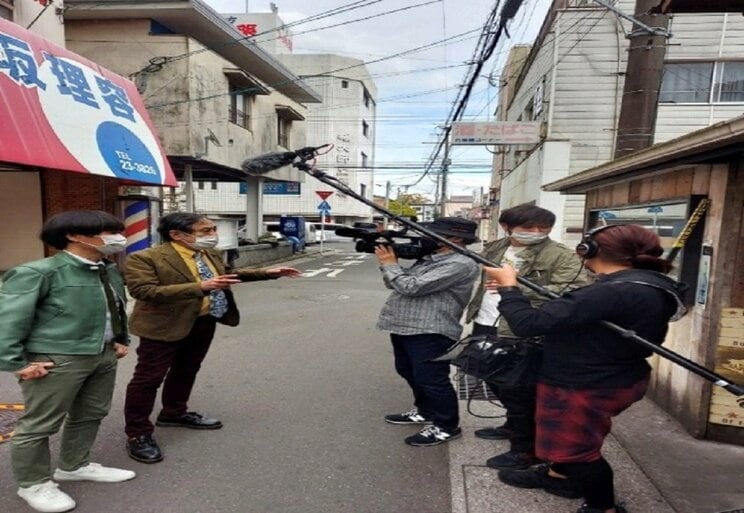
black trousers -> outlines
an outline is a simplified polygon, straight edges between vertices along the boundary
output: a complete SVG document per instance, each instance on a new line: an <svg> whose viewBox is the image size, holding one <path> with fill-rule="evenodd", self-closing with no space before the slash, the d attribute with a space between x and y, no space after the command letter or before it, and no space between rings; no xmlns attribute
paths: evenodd
<svg viewBox="0 0 744 513"><path fill-rule="evenodd" d="M216 326L216 320L210 316L202 316L197 318L189 334L183 339L176 341L161 341L141 337L137 352L138 359L133 376L127 387L125 402L125 431L128 437L135 437L152 433L155 428L149 417L153 411L158 388L163 384L162 402L163 406L161 413L168 417L177 417L187 412L187 404L199 370L211 344Z"/></svg>
<svg viewBox="0 0 744 513"><path fill-rule="evenodd" d="M399 375L407 381L414 395L414 403L421 415L431 420L435 426L449 431L459 426L459 406L456 392L449 378L449 361L436 362L432 360L444 354L454 341L440 334L398 335L390 334L395 358L395 368Z"/></svg>
<svg viewBox="0 0 744 513"><path fill-rule="evenodd" d="M488 386L506 410L506 424L511 431L510 441L511 451L516 452L534 454L535 444L535 419L536 397L536 383L523 386L504 386L488 383ZM473 335L497 334L497 328L490 326L475 323L473 329Z"/></svg>

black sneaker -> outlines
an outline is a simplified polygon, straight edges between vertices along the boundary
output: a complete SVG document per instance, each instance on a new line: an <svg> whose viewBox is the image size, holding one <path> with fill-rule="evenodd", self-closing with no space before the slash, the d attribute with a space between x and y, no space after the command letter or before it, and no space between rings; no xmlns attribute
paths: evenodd
<svg viewBox="0 0 744 513"><path fill-rule="evenodd" d="M576 513L604 513L605 509L591 508L587 504L583 504L577 511ZM628 513L626 509L625 509L623 505L619 504L615 505L616 513Z"/></svg>
<svg viewBox="0 0 744 513"><path fill-rule="evenodd" d="M571 480L553 477L548 474L549 470L549 465L540 465L524 470L500 470L498 474L499 480L510 486L533 489L537 488L542 489L548 493L562 497L574 499L582 497L583 495L578 485Z"/></svg>
<svg viewBox="0 0 744 513"><path fill-rule="evenodd" d="M391 414L384 417L385 422L392 424L402 425L407 424L431 424L431 421L420 414L416 408L414 408L406 412L398 414Z"/></svg>
<svg viewBox="0 0 744 513"><path fill-rule="evenodd" d="M512 430L506 425L501 426L478 429L474 431L474 435L478 438L492 440L502 440L509 439L512 434Z"/></svg>
<svg viewBox="0 0 744 513"><path fill-rule="evenodd" d="M509 451L490 458L487 460L486 465L491 468L497 469L514 470L523 470L542 462L532 455L527 453Z"/></svg>
<svg viewBox="0 0 744 513"><path fill-rule="evenodd" d="M406 438L404 443L414 446L432 446L441 444L457 438L461 437L462 433L460 427L446 430L433 425L432 425L424 428L422 431L415 435Z"/></svg>

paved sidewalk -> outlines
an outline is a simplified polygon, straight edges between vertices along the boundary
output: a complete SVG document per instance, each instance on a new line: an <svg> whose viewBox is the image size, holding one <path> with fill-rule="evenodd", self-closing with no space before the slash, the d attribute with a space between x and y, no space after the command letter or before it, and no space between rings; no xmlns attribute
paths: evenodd
<svg viewBox="0 0 744 513"><path fill-rule="evenodd" d="M691 437L673 420L649 400L644 400L617 417L612 434L606 442L604 454L614 469L618 500L624 502L630 513L716 513L744 508L744 447L696 440ZM472 432L479 427L502 424L503 419L480 419L466 413L466 401L461 403L463 438L449 444L452 493L452 513L574 513L582 501L565 499L539 491L520 489L504 485L497 479L497 471L484 466L487 458L508 449L507 441L488 441L475 438ZM473 401L471 408L475 413L485 415L500 414L504 411L481 401Z"/></svg>

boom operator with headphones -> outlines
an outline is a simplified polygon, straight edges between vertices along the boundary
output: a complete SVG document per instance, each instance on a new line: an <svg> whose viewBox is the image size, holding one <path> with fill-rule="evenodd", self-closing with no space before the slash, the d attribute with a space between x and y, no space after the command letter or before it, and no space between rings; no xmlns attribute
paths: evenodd
<svg viewBox="0 0 744 513"><path fill-rule="evenodd" d="M600 247L599 243L594 238L595 235L600 232L609 228L621 226L625 226L625 224L615 224L611 225L605 225L594 228L585 233L580 243L576 247L576 253L584 259L590 259L596 257L599 251Z"/></svg>

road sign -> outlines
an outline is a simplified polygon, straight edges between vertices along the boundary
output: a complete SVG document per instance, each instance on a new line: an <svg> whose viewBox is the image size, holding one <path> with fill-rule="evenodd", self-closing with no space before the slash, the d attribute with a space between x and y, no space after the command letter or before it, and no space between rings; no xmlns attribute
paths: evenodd
<svg viewBox="0 0 744 513"><path fill-rule="evenodd" d="M325 200L333 194L333 191L316 191L316 194L323 200Z"/></svg>
<svg viewBox="0 0 744 513"><path fill-rule="evenodd" d="M331 210L331 206L328 202L324 200L317 207L317 209L321 212L329 213Z"/></svg>

